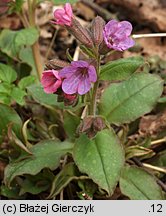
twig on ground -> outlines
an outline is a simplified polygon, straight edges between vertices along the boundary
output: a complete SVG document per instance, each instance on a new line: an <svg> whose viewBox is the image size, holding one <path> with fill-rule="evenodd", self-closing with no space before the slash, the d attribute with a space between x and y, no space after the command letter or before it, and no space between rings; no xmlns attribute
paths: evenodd
<svg viewBox="0 0 166 216"><path fill-rule="evenodd" d="M152 33L150 34L134 34L133 33L132 38L136 39L143 38L158 37L166 37L166 33Z"/></svg>

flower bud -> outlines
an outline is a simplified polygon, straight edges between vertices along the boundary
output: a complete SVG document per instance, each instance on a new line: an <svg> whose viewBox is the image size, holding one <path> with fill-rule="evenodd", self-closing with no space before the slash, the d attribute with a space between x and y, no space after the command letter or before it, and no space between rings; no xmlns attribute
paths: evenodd
<svg viewBox="0 0 166 216"><path fill-rule="evenodd" d="M72 25L70 26L66 26L67 30L73 35L74 35L77 40L78 40L84 45L90 48L94 47L93 46L93 42L90 34L87 29L82 26L79 21L78 21L74 18L72 18Z"/></svg>
<svg viewBox="0 0 166 216"><path fill-rule="evenodd" d="M93 126L94 131L98 132L99 131L103 130L106 126L103 118L99 117L96 117L95 119L94 117Z"/></svg>
<svg viewBox="0 0 166 216"><path fill-rule="evenodd" d="M86 133L89 138L90 138L94 137L97 133L99 131L103 130L106 126L104 121L105 120L100 117L98 117L88 116L84 118L80 125L79 125L77 130L78 134L85 133Z"/></svg>
<svg viewBox="0 0 166 216"><path fill-rule="evenodd" d="M77 103L78 99L77 101L78 98L76 94L71 95L67 94L64 93L63 97L64 95L64 105L67 106L73 106L74 107Z"/></svg>
<svg viewBox="0 0 166 216"><path fill-rule="evenodd" d="M96 46L98 46L102 43L103 39L103 29L105 25L105 21L99 16L97 16L92 22L91 31L92 29L92 35L93 41Z"/></svg>
<svg viewBox="0 0 166 216"><path fill-rule="evenodd" d="M79 134L84 133L88 133L91 129L93 122L93 117L92 116L89 116L85 117L81 123L78 128L78 132Z"/></svg>
<svg viewBox="0 0 166 216"><path fill-rule="evenodd" d="M61 69L64 67L69 66L69 63L58 59L53 59L48 61L47 60L46 67L48 69L52 69L56 70Z"/></svg>
<svg viewBox="0 0 166 216"><path fill-rule="evenodd" d="M54 13L54 15L55 21L52 21L52 23L57 24L64 26L67 25L65 26L70 26L71 24L73 13L70 3L66 3L64 7L65 8L55 10Z"/></svg>

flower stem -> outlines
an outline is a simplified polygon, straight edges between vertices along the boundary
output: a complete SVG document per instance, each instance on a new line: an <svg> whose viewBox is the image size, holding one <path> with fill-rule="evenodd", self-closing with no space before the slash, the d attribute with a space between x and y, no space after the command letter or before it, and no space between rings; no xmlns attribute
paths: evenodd
<svg viewBox="0 0 166 216"><path fill-rule="evenodd" d="M91 107L90 112L90 114L94 116L95 117L96 116L96 112L97 98L97 93L99 82L98 80L94 85L92 97L92 103L89 105L91 105L90 109Z"/></svg>
<svg viewBox="0 0 166 216"><path fill-rule="evenodd" d="M97 100L97 93L99 84L99 80L98 80L100 72L100 56L98 52L98 49L96 53L97 59L97 65L96 69L97 75L97 80L95 84L94 85L92 96L92 103L90 105L90 114L94 116L95 118L96 114Z"/></svg>

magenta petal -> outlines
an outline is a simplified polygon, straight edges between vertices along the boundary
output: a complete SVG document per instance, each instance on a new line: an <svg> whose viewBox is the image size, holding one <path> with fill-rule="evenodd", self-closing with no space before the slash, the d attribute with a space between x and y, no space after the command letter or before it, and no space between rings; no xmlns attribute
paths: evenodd
<svg viewBox="0 0 166 216"><path fill-rule="evenodd" d="M85 67L85 68L89 66L89 63L85 61L81 60L77 60L79 61L72 61L71 64L73 67L77 67L77 68L81 67Z"/></svg>
<svg viewBox="0 0 166 216"><path fill-rule="evenodd" d="M85 94L90 90L91 86L91 84L88 78L87 77L83 77L83 79L82 77L78 86L78 93L81 95Z"/></svg>
<svg viewBox="0 0 166 216"><path fill-rule="evenodd" d="M114 33L118 28L118 21L116 20L112 20L110 21L105 25L104 29L105 33L107 36Z"/></svg>
<svg viewBox="0 0 166 216"><path fill-rule="evenodd" d="M60 80L61 80L60 75L59 77L59 72L53 69L52 68L52 72L57 79Z"/></svg>
<svg viewBox="0 0 166 216"><path fill-rule="evenodd" d="M74 76L72 75L76 72L77 68L73 68L72 66L68 66L64 67L61 71L60 69L59 76L62 78L70 78L68 77Z"/></svg>
<svg viewBox="0 0 166 216"><path fill-rule="evenodd" d="M73 76L64 80L62 84L62 90L67 94L73 94L77 92L79 83L80 81L80 75L76 76Z"/></svg>
<svg viewBox="0 0 166 216"><path fill-rule="evenodd" d="M58 9L54 11L54 17L57 19L61 19L61 18L65 13L64 9Z"/></svg>
<svg viewBox="0 0 166 216"><path fill-rule="evenodd" d="M70 17L72 17L73 14L71 5L69 4L71 3L66 3L64 7L66 14Z"/></svg>
<svg viewBox="0 0 166 216"><path fill-rule="evenodd" d="M118 24L119 28L123 29L123 30L127 37L128 36L131 34L132 30L132 26L130 22L126 21L123 21Z"/></svg>
<svg viewBox="0 0 166 216"><path fill-rule="evenodd" d="M119 28L111 37L111 38L113 42L121 40L121 41L127 37L127 36L124 29Z"/></svg>
<svg viewBox="0 0 166 216"><path fill-rule="evenodd" d="M97 81L97 77L96 70L94 66L90 65L88 69L89 80L92 82L96 82Z"/></svg>
<svg viewBox="0 0 166 216"><path fill-rule="evenodd" d="M42 75L41 83L44 88L44 91L47 93L52 93L56 92L59 87L60 87L62 83L61 79L58 74L58 71L52 70L46 70L48 71L44 71Z"/></svg>
<svg viewBox="0 0 166 216"><path fill-rule="evenodd" d="M130 35L132 30L132 26L130 22L126 21L118 22L115 20L110 20L105 26L103 32L104 40L107 46L108 47L112 49L122 51L127 49L133 46L136 43L130 38L129 37Z"/></svg>
<svg viewBox="0 0 166 216"><path fill-rule="evenodd" d="M71 5L68 3L66 3L63 9L58 9L54 11L54 17L56 21L56 24L62 25L66 25L70 26L72 21L73 12L72 11Z"/></svg>
<svg viewBox="0 0 166 216"><path fill-rule="evenodd" d="M44 88L44 91L47 93L55 93L57 90L61 85L61 81L59 80L57 81L53 84Z"/></svg>
<svg viewBox="0 0 166 216"><path fill-rule="evenodd" d="M56 80L56 79L53 74L53 73L49 71L47 72L43 72L41 82L44 87L49 85L55 82Z"/></svg>
<svg viewBox="0 0 166 216"><path fill-rule="evenodd" d="M70 20L70 16L69 18L65 13L62 18L63 18L64 21L70 22L71 18Z"/></svg>
<svg viewBox="0 0 166 216"><path fill-rule="evenodd" d="M126 39L122 41L117 45L117 49L122 51L130 48L131 47L135 45L135 41L132 39L127 37Z"/></svg>

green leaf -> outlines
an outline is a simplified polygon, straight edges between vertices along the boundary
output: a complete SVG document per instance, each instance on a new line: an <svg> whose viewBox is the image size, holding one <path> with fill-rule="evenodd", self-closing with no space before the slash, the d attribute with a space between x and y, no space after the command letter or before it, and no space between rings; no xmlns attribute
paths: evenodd
<svg viewBox="0 0 166 216"><path fill-rule="evenodd" d="M8 29L5 29L1 31L0 36L0 50L4 53L13 58L16 57L19 50L19 49L15 47L15 43L14 42L16 35L16 31L12 31Z"/></svg>
<svg viewBox="0 0 166 216"><path fill-rule="evenodd" d="M77 106L74 107L70 106L65 106L63 102L58 102L57 99L57 95L55 94L49 94L45 93L42 86L40 85L42 84L34 84L32 85L27 87L27 89L29 93L34 99L34 100L43 105L47 107L50 106L54 106L59 109L70 110L72 110L73 111L85 106L86 105L82 103L78 103Z"/></svg>
<svg viewBox="0 0 166 216"><path fill-rule="evenodd" d="M76 134L76 130L80 122L80 118L77 116L73 115L69 112L65 112L64 115L64 127L66 132L68 136L68 137L75 138Z"/></svg>
<svg viewBox="0 0 166 216"><path fill-rule="evenodd" d="M125 167L124 167L120 180L120 188L123 194L129 197L130 199L135 200L162 200L163 198L163 196L162 191L160 187L156 182L155 178L151 175L142 169L140 168L128 166L127 166Z"/></svg>
<svg viewBox="0 0 166 216"><path fill-rule="evenodd" d="M15 81L17 77L17 74L15 70L9 66L4 64L1 64L0 62L0 80L8 83L11 83Z"/></svg>
<svg viewBox="0 0 166 216"><path fill-rule="evenodd" d="M136 73L129 79L120 83L115 83L108 87L103 94L101 100L99 110L100 108L100 114L105 116L109 122L117 124L130 122L147 113L151 111L162 93L163 87L163 82L159 76L145 73Z"/></svg>
<svg viewBox="0 0 166 216"><path fill-rule="evenodd" d="M48 189L50 185L49 185L48 181L47 181L43 179L43 181L37 182L30 181L29 179L25 179L21 185L21 189L19 195L22 195L26 193L30 193L34 195L35 195L47 190Z"/></svg>
<svg viewBox="0 0 166 216"><path fill-rule="evenodd" d="M58 5L59 4L63 4L68 3L72 4L77 2L79 0L52 0L54 4Z"/></svg>
<svg viewBox="0 0 166 216"><path fill-rule="evenodd" d="M10 95L12 87L13 86L9 83L5 82L1 83L0 84L0 93L7 93L5 94Z"/></svg>
<svg viewBox="0 0 166 216"><path fill-rule="evenodd" d="M7 133L7 128L9 124L9 123L13 123L13 125L12 129L19 138L23 137L21 135L22 122L19 116L15 111L15 110L6 105L2 104L0 104L0 120L1 118L0 123L0 136L1 136L3 132Z"/></svg>
<svg viewBox="0 0 166 216"><path fill-rule="evenodd" d="M39 84L35 84L33 85L32 85L27 88L29 92L36 101L42 104L51 105L55 105L57 102L57 95L53 94L48 94L44 92L43 87Z"/></svg>
<svg viewBox="0 0 166 216"><path fill-rule="evenodd" d="M158 103L166 103L166 97L161 97L160 99L159 97Z"/></svg>
<svg viewBox="0 0 166 216"><path fill-rule="evenodd" d="M66 165L56 176L53 182L52 181L52 186L50 194L48 198L50 199L50 198L54 197L61 192L61 190L69 184L72 180L77 179L79 178L80 174L77 168L74 164L75 163L70 163Z"/></svg>
<svg viewBox="0 0 166 216"><path fill-rule="evenodd" d="M15 39L14 43L15 41L15 46L18 47L20 47L24 45L28 45L30 46L34 44L37 40L39 35L38 30L34 27L29 28L23 29L17 32L16 35Z"/></svg>
<svg viewBox="0 0 166 216"><path fill-rule="evenodd" d="M25 101L24 102L24 97L26 94L26 92L17 87L14 87L12 90L11 94L11 98L17 102L18 104L23 105L24 105Z"/></svg>
<svg viewBox="0 0 166 216"><path fill-rule="evenodd" d="M16 200L21 199L25 199L25 197L21 196L19 196L19 186L18 185L13 187L8 188L7 186L3 185L2 185L0 189L1 189L0 192L1 195L6 197L10 199L18 199Z"/></svg>
<svg viewBox="0 0 166 216"><path fill-rule="evenodd" d="M20 12L22 8L22 6L25 0L15 0L13 3L13 0L10 4L11 6L10 11L13 12Z"/></svg>
<svg viewBox="0 0 166 216"><path fill-rule="evenodd" d="M131 58L119 59L112 62L110 62L101 67L101 74L100 79L103 80L122 80L127 78L137 70L144 62L143 58L141 57L129 57Z"/></svg>
<svg viewBox="0 0 166 216"><path fill-rule="evenodd" d="M0 103L7 104L5 105L10 105L11 101L11 100L8 94L4 93L1 93L0 91Z"/></svg>
<svg viewBox="0 0 166 216"><path fill-rule="evenodd" d="M23 29L18 31L14 31L7 29L2 30L1 34L0 35L0 47L1 51L8 55L9 56L13 58L16 58L18 54L19 53L22 46L29 46L35 43L35 41L37 41L39 35L37 29L33 27L25 29Z"/></svg>
<svg viewBox="0 0 166 216"><path fill-rule="evenodd" d="M19 53L19 58L25 63L26 63L30 66L31 66L33 74L36 75L37 73L35 63L33 56L33 53L31 47L24 47L26 48L22 48Z"/></svg>
<svg viewBox="0 0 166 216"><path fill-rule="evenodd" d="M25 90L28 86L32 85L35 81L35 77L33 76L28 76L23 78L22 78L19 83L18 85L20 89Z"/></svg>
<svg viewBox="0 0 166 216"><path fill-rule="evenodd" d="M88 174L89 177L102 188L106 190L110 195L112 194L117 183L120 177L120 173L124 163L124 154L123 149L119 142L118 138L112 130L108 130L104 130L98 133L95 138L91 140L86 135L82 134L75 144L74 149L73 155L76 163L81 172Z"/></svg>
<svg viewBox="0 0 166 216"><path fill-rule="evenodd" d="M10 186L11 181L17 176L23 175L26 174L35 175L40 172L43 168L48 168L52 170L54 170L59 166L60 158L66 154L67 153L72 151L73 145L72 143L66 142L59 142L51 140L45 140L35 145L31 148L30 149L33 155L21 160L21 159L17 162L13 162L8 165L5 170L5 183Z"/></svg>
<svg viewBox="0 0 166 216"><path fill-rule="evenodd" d="M153 165L163 167L165 168L166 166L166 150L160 152L156 155L155 159L150 163Z"/></svg>

